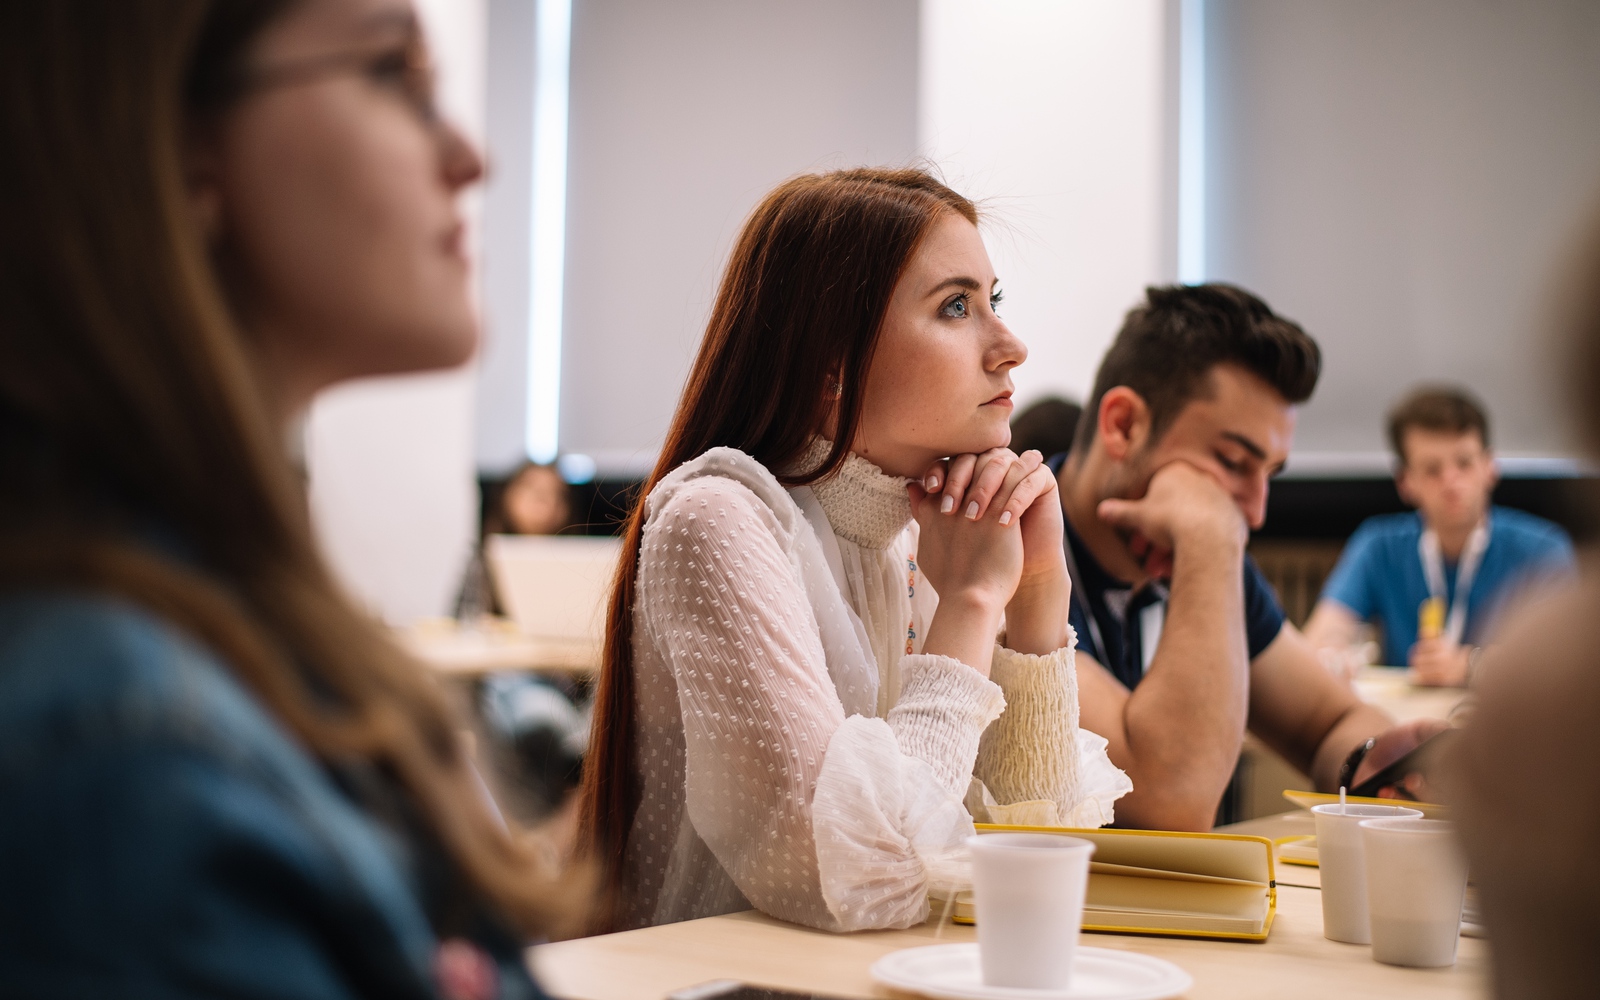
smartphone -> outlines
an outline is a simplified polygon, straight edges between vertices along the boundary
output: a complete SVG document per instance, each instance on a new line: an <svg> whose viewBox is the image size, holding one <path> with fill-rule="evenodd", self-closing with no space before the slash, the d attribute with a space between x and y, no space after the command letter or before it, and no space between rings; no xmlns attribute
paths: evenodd
<svg viewBox="0 0 1600 1000"><path fill-rule="evenodd" d="M1448 729L1429 737L1409 752L1355 787L1348 789L1348 794L1360 797L1378 797L1379 791L1391 787L1403 798L1414 800L1418 798L1402 784L1407 777L1413 774L1420 774L1425 784L1430 782L1430 774L1443 750L1448 747L1455 737L1456 730Z"/></svg>
<svg viewBox="0 0 1600 1000"><path fill-rule="evenodd" d="M667 995L666 1000L843 1000L843 998L814 993L799 993L747 984L737 980L725 979L710 981L676 991Z"/></svg>

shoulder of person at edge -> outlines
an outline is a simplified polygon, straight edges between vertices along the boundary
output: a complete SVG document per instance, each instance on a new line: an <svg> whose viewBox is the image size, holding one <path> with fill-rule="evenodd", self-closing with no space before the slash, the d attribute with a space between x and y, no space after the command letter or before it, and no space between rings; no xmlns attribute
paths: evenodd
<svg viewBox="0 0 1600 1000"><path fill-rule="evenodd" d="M100 970L84 972L86 986L183 979L223 991L243 981L297 995L338 997L368 987L393 996L432 996L441 967L467 965L499 982L502 1000L541 995L520 968L520 944L486 921L469 918L470 930L441 944L425 910L432 866L402 833L368 815L327 771L306 755L219 662L164 622L123 601L86 595L29 593L0 598L0 813L16 820L0 823L0 928L12 928L0 943L0 978L14 985L47 980L93 959ZM203 925L205 934L173 931Z"/></svg>

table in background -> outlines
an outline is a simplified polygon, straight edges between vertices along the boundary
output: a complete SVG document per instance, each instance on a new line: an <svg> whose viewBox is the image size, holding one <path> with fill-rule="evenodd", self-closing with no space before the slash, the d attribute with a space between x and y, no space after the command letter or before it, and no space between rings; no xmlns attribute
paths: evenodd
<svg viewBox="0 0 1600 1000"><path fill-rule="evenodd" d="M450 619L425 620L395 633L402 646L442 674L469 679L500 671L518 671L586 677L598 674L601 652L597 642L544 639L523 635L504 619L489 619L463 626Z"/></svg>
<svg viewBox="0 0 1600 1000"><path fill-rule="evenodd" d="M1447 719L1467 696L1465 688L1416 686L1410 682L1410 670L1400 667L1366 667L1358 672L1352 683L1358 695L1366 702L1382 709L1402 723L1422 718Z"/></svg>
<svg viewBox="0 0 1600 1000"><path fill-rule="evenodd" d="M840 935L811 930L747 912L535 947L530 960L548 991L564 1000L655 1000L684 987L714 979L729 978L787 990L850 997L886 997L898 994L872 982L868 969L880 957L898 949L936 944L934 922L904 931L879 931ZM1277 917L1268 941L1257 943L1085 933L1081 940L1088 946L1133 951L1166 959L1185 969L1196 981L1186 998L1301 1000L1340 997L1402 997L1413 1000L1486 996L1486 951L1483 941L1463 937L1455 967L1439 970L1400 969L1375 963L1368 947L1336 943L1323 938L1319 890L1279 884ZM940 942L975 941L974 928L946 924Z"/></svg>

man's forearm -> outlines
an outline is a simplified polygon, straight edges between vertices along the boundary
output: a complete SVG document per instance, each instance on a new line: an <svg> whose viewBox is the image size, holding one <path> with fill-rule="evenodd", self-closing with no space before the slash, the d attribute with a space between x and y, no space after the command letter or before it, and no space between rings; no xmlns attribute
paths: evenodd
<svg viewBox="0 0 1600 1000"><path fill-rule="evenodd" d="M1394 725L1394 720L1381 710L1373 706L1362 703L1354 706L1329 730L1316 751L1309 774L1318 790L1326 792L1336 791L1339 771L1349 754L1361 743L1386 731Z"/></svg>
<svg viewBox="0 0 1600 1000"><path fill-rule="evenodd" d="M1147 674L1128 699L1124 714L1135 790L1118 810L1139 825L1207 830L1238 756L1248 712L1248 654L1244 628L1242 548L1221 542L1176 551L1167 613L1160 642Z"/></svg>
<svg viewBox="0 0 1600 1000"><path fill-rule="evenodd" d="M1349 646L1354 640L1360 620L1355 614L1341 604L1328 598L1323 598L1316 605L1303 633L1313 646L1320 648Z"/></svg>

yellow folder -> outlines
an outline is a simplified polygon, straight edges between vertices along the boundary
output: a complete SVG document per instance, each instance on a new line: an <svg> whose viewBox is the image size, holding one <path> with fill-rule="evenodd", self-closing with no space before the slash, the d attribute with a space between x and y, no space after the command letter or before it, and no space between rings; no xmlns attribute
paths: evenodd
<svg viewBox="0 0 1600 1000"><path fill-rule="evenodd" d="M1031 832L1064 834L1094 842L1096 849L1091 862L1083 925L1085 931L1259 941L1267 940L1276 911L1276 890L1272 843L1268 838L1239 835L977 824L978 832ZM955 900L952 919L960 923L973 923L972 893L964 891Z"/></svg>

